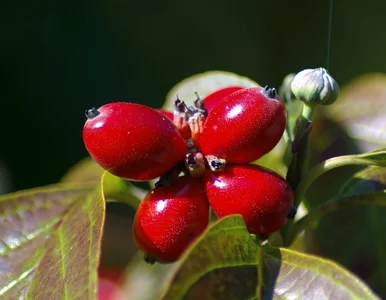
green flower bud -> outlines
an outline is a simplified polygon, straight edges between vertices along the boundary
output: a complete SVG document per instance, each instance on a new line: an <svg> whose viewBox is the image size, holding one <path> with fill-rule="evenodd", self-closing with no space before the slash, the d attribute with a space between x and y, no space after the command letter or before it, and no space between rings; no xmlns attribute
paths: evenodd
<svg viewBox="0 0 386 300"><path fill-rule="evenodd" d="M284 78L281 86L278 91L278 92L282 99L286 102L290 102L294 97L292 93L291 86L293 80L295 76L295 73L290 73Z"/></svg>
<svg viewBox="0 0 386 300"><path fill-rule="evenodd" d="M335 102L339 95L339 87L337 83L327 71L323 68L317 68L315 69L306 69L298 73L294 78L291 85L292 92L296 98L303 102L310 104L318 105L329 105Z"/></svg>

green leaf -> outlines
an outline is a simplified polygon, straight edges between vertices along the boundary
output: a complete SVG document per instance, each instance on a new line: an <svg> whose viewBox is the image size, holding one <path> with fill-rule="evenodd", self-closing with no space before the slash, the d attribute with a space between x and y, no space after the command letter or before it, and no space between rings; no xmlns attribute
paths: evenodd
<svg viewBox="0 0 386 300"><path fill-rule="evenodd" d="M68 185L51 186L18 192L0 197L0 299L95 299L97 286L96 282L97 278L96 270L99 263L100 247L105 208L103 196L100 189L93 186Z"/></svg>
<svg viewBox="0 0 386 300"><path fill-rule="evenodd" d="M358 206L341 210L333 214L323 217L314 231L311 251L333 259L345 266L369 283L371 287L382 296L386 297L386 287L383 282L386 277L386 257L385 253L386 245L386 238L384 234L384 228L386 228L386 207ZM357 173L344 185L340 193L340 197L363 198L363 201L371 201L377 191L380 195L380 201L386 187L386 167L370 167ZM383 198L386 205L386 193Z"/></svg>
<svg viewBox="0 0 386 300"><path fill-rule="evenodd" d="M371 152L355 155L347 155L335 157L322 162L318 164L310 170L302 180L296 190L296 194L295 198L299 201L303 201L307 206L308 202L303 200L309 188L319 177L332 170L338 168L345 166L386 166L386 149L378 149Z"/></svg>
<svg viewBox="0 0 386 300"><path fill-rule="evenodd" d="M345 196L358 195L362 195L375 192L382 191L386 189L386 167L371 166L353 175L351 179L344 184L340 192L340 195Z"/></svg>
<svg viewBox="0 0 386 300"><path fill-rule="evenodd" d="M106 171L95 162L91 157L87 157L79 162L74 166L62 177L61 182L64 183L81 183L90 184L94 183L98 185L101 181L102 176L103 178L103 191L107 202L118 201L126 204L136 210L140 202L145 196L147 192L140 188L135 186L129 181L116 176Z"/></svg>
<svg viewBox="0 0 386 300"><path fill-rule="evenodd" d="M275 248L267 246L263 246L264 258L264 268L263 272L265 287L263 290L263 299L362 299L366 300L379 299L361 280L349 272L332 261L282 248Z"/></svg>
<svg viewBox="0 0 386 300"><path fill-rule="evenodd" d="M257 281L257 259L258 247L247 231L243 220L241 216L237 215L224 218L210 225L204 233L193 244L185 253L182 258L179 265L171 278L164 295L163 299L235 299L247 299L255 297Z"/></svg>
<svg viewBox="0 0 386 300"><path fill-rule="evenodd" d="M334 299L378 299L369 288L356 277L346 270L331 261L285 249L276 248L266 245L260 249L256 242L247 231L241 216L234 215L222 219L211 225L201 237L187 250L171 276L162 299L259 299L256 293L259 292L258 285L258 274L263 274L262 294L264 299L296 299L300 297L306 299ZM262 267L258 272L258 261L263 262Z"/></svg>
<svg viewBox="0 0 386 300"><path fill-rule="evenodd" d="M263 167L268 168L284 177L287 171L287 167L284 162L286 147L286 143L283 137L282 137L278 144L268 153L260 158L254 162L252 163Z"/></svg>
<svg viewBox="0 0 386 300"><path fill-rule="evenodd" d="M358 142L362 151L367 151L382 147L386 147L386 118L384 117L386 113L386 106L384 105L386 94L386 74L382 73L370 73L357 78L343 88L337 102L332 105L325 108L325 114L331 119L345 127L350 136Z"/></svg>
<svg viewBox="0 0 386 300"><path fill-rule="evenodd" d="M189 104L193 102L196 98L195 92L197 92L202 99L218 89L230 86L237 86L248 87L259 86L259 84L249 78L238 75L234 73L223 71L208 71L208 72L197 74L185 79L172 88L170 92L167 95L166 100L162 108L170 111L174 111L174 104L177 93L179 98Z"/></svg>
<svg viewBox="0 0 386 300"><path fill-rule="evenodd" d="M101 178L105 170L100 166L90 157L86 157L80 161L67 171L60 181L60 182L65 183L86 183L90 182L95 183L100 183Z"/></svg>

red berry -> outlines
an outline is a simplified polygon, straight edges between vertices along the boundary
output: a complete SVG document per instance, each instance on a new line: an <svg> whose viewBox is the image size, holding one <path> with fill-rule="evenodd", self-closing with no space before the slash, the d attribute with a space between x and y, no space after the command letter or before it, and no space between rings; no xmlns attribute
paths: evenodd
<svg viewBox="0 0 386 300"><path fill-rule="evenodd" d="M148 180L153 179L167 172L178 163L183 160L187 150L186 144L171 120L155 110L151 108L137 104L117 102L104 105L97 110L93 109L86 112L88 119L84 125L83 134L83 140L88 151L97 163L114 175L133 180Z"/></svg>
<svg viewBox="0 0 386 300"><path fill-rule="evenodd" d="M225 171L212 173L208 169L204 177L205 182L207 197L214 212L219 218L234 214L241 214L250 233L265 235L277 231L285 224L287 215L291 208L293 201L293 192L289 184L279 175L267 169L254 165L227 165Z"/></svg>
<svg viewBox="0 0 386 300"><path fill-rule="evenodd" d="M203 100L205 107L208 111L209 112L226 97L234 92L244 88L245 87L237 86L231 86L223 88L222 88L206 96Z"/></svg>
<svg viewBox="0 0 386 300"><path fill-rule="evenodd" d="M136 213L133 225L133 235L138 248L157 259L160 262L172 262L176 261L191 242L206 228L209 218L209 204L205 194L204 187L201 180L188 176L177 178L170 186L158 187L150 191L140 205Z"/></svg>
<svg viewBox="0 0 386 300"><path fill-rule="evenodd" d="M172 112L165 110L161 109L157 109L157 111L158 111L163 114L163 115L167 117L172 121L173 121L174 117L174 116L173 112Z"/></svg>
<svg viewBox="0 0 386 300"><path fill-rule="evenodd" d="M274 89L258 87L254 87L237 91L222 100L220 105L216 105L210 112L205 122L200 138L200 145L202 152L206 155L213 155L225 159L231 163L247 163L255 160L272 150L280 139L284 131L286 122L286 116L285 107L279 96L277 96Z"/></svg>
<svg viewBox="0 0 386 300"><path fill-rule="evenodd" d="M122 268L112 267L105 267L101 268L101 266L98 270L98 278L108 280L118 285L119 285L120 281L121 278L124 273L124 271Z"/></svg>
<svg viewBox="0 0 386 300"><path fill-rule="evenodd" d="M107 280L103 278L99 278L98 280L97 299L100 300L121 300L125 299L123 291L121 291L120 287L116 284L111 281Z"/></svg>
<svg viewBox="0 0 386 300"><path fill-rule="evenodd" d="M122 296L123 296L120 285L120 280L124 270L117 268L98 268L98 295L97 300L118 300L123 299Z"/></svg>

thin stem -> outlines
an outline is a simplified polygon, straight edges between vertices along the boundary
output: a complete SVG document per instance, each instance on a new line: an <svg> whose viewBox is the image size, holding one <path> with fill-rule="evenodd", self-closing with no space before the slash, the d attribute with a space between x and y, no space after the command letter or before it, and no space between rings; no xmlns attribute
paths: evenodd
<svg viewBox="0 0 386 300"><path fill-rule="evenodd" d="M311 121L314 111L314 106L310 105L306 103L304 103L304 105L302 113L302 117L307 120L310 121Z"/></svg>
<svg viewBox="0 0 386 300"><path fill-rule="evenodd" d="M329 11L328 26L327 41L327 45L326 64L326 70L330 69L329 68L330 59L331 41L331 35L332 29L331 31L332 25L332 20L333 4L333 0L329 0Z"/></svg>
<svg viewBox="0 0 386 300"><path fill-rule="evenodd" d="M372 159L368 157L364 157L352 155L347 155L329 159L317 165L306 174L303 179L298 186L295 191L295 195L294 206L297 208L304 199L306 193L308 189L312 184L315 180L325 173L333 169L344 166L355 165L362 165L366 166L375 165L380 165L379 161ZM282 228L281 233L283 240L284 246L289 246L294 238L294 220L287 220L287 224ZM312 210L309 214L313 214Z"/></svg>
<svg viewBox="0 0 386 300"><path fill-rule="evenodd" d="M299 163L300 179L303 179L304 175L308 172L309 150L309 142L310 130L308 130L308 131L304 133L304 143L301 149L299 157ZM302 113L302 122L307 123L311 122L314 111L314 106L309 105L305 103L304 104L304 105Z"/></svg>
<svg viewBox="0 0 386 300"><path fill-rule="evenodd" d="M317 165L311 170L307 174L300 183L295 192L295 202L294 204L297 208L304 199L305 193L313 182L319 177L326 172L339 167L353 165L377 165L378 163L371 159L350 155L344 155L346 156L341 156L329 159Z"/></svg>
<svg viewBox="0 0 386 300"><path fill-rule="evenodd" d="M302 113L297 122L295 136L295 140L293 141L292 148L293 157L289 167L289 170L287 174L287 179L293 189L296 189L303 176L306 172L308 168L309 146L309 141L310 127L312 116L314 111L314 107L305 103L304 102Z"/></svg>
<svg viewBox="0 0 386 300"><path fill-rule="evenodd" d="M259 249L258 258L258 267L257 265L258 271L258 280L257 287L256 291L257 299L260 300L262 299L263 287L264 278L263 277L264 255L264 246L266 245L267 241L263 241L260 245Z"/></svg>
<svg viewBox="0 0 386 300"><path fill-rule="evenodd" d="M288 147L291 147L293 140L293 132L291 130L290 125L288 121L289 117L289 114L287 110L287 114L286 118L287 120L285 129L284 133L284 137L285 137L287 144L288 142Z"/></svg>
<svg viewBox="0 0 386 300"><path fill-rule="evenodd" d="M298 123L296 129L295 138L292 149L293 155L289 168L287 175L287 180L291 186L295 191L302 180L308 171L309 149L309 137L311 130L311 122L314 111L314 106L303 103L303 107L302 114L299 118ZM289 219L286 225L282 228L280 232L283 239L284 245L287 245L292 231L294 221L291 219ZM296 193L295 196L294 205L297 209L301 201L301 199L296 198Z"/></svg>
<svg viewBox="0 0 386 300"><path fill-rule="evenodd" d="M341 209L358 205L367 205L386 206L386 190L379 192L359 195L355 195L343 198L331 200L323 204L311 211L306 215L294 224L291 236L289 240L289 245L293 242L299 233L307 228L311 224L322 217L327 214Z"/></svg>

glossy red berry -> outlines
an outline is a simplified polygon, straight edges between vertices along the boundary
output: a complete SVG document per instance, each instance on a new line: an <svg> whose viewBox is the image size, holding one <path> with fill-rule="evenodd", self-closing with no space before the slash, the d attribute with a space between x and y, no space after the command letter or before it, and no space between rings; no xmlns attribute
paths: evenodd
<svg viewBox="0 0 386 300"><path fill-rule="evenodd" d="M157 109L157 111L158 111L163 114L163 115L167 117L172 121L173 121L174 117L174 116L173 112L168 111L163 109Z"/></svg>
<svg viewBox="0 0 386 300"><path fill-rule="evenodd" d="M186 144L171 120L170 120L159 112L151 108L137 104L118 102L106 104L97 110L93 109L86 112L88 119L84 125L83 134L83 140L88 151L95 161L112 174L132 180L150 180L162 175L168 171L184 159L187 149Z"/></svg>
<svg viewBox="0 0 386 300"><path fill-rule="evenodd" d="M133 235L138 248L155 258L160 262L166 263L176 261L191 242L205 229L208 224L209 216L209 204L205 194L204 187L201 180L187 176L178 178L170 186L158 187L150 191L140 205L136 213L133 225Z"/></svg>
<svg viewBox="0 0 386 300"><path fill-rule="evenodd" d="M226 97L234 92L244 88L245 87L237 86L231 86L223 88L222 88L206 96L203 100L205 107L208 111L209 112Z"/></svg>
<svg viewBox="0 0 386 300"><path fill-rule="evenodd" d="M208 169L205 175L205 182L207 197L214 212L219 218L234 214L241 214L243 217L249 232L254 234L265 235L279 230L286 223L286 217L292 206L294 195L290 185L279 175L267 169L254 165L227 165L225 171L212 173Z"/></svg>
<svg viewBox="0 0 386 300"><path fill-rule="evenodd" d="M237 90L221 101L221 105L216 105L210 112L206 120L200 136L200 145L202 152L206 155L213 155L219 158L225 159L231 163L247 163L255 160L272 150L280 139L284 131L286 122L286 116L285 107L279 96L276 94L274 89L258 87Z"/></svg>

